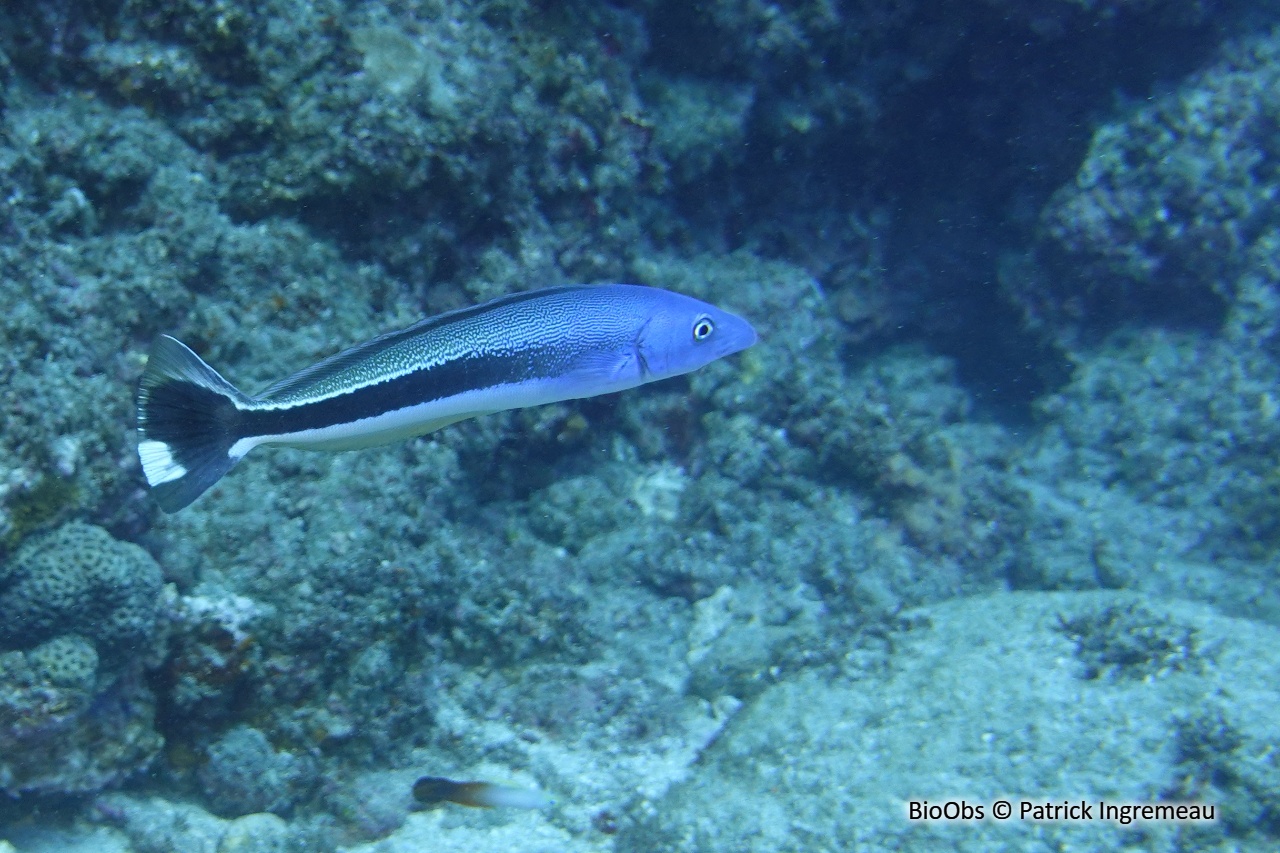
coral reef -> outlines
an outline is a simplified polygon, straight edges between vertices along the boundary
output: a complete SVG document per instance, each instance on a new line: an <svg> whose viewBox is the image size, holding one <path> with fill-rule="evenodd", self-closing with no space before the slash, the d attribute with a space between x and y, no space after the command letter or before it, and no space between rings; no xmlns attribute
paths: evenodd
<svg viewBox="0 0 1280 853"><path fill-rule="evenodd" d="M255 813L225 821L192 804L171 802L159 797L139 797L122 794L109 794L96 798L92 808L94 818L99 822L120 828L136 853L166 853L175 849L213 853L283 853L294 848L296 838L283 819L273 814Z"/></svg>
<svg viewBox="0 0 1280 853"><path fill-rule="evenodd" d="M141 547L116 540L102 528L71 522L50 533L31 538L0 569L0 607L6 615L0 631L0 646L23 647L66 633L77 633L93 641L98 654L113 660L126 655L141 660L154 660L163 641L162 570Z"/></svg>
<svg viewBox="0 0 1280 853"><path fill-rule="evenodd" d="M165 652L167 613L160 569L145 551L90 525L71 523L30 539L0 567L0 606L6 614L0 647L19 649L0 654L0 789L8 793L86 793L113 785L150 766L162 743L154 728L155 698L142 678L143 667L157 663Z"/></svg>
<svg viewBox="0 0 1280 853"><path fill-rule="evenodd" d="M1162 315L1169 320L1206 326L1219 323L1235 299L1237 278L1272 255L1262 241L1273 242L1278 221L1271 202L1277 191L1276 158L1271 132L1280 104L1275 97L1280 36L1271 32L1232 44L1213 66L1185 81L1176 89L1097 129L1075 179L1057 191L1042 213L1041 252L1050 268L1075 270L1074 276L1010 276L1006 283L1025 292L1017 294L1031 322L1047 323L1046 332L1061 335L1073 326L1104 327L1145 315Z"/></svg>
<svg viewBox="0 0 1280 853"><path fill-rule="evenodd" d="M276 750L261 731L247 726L238 726L228 731L208 747L206 761L199 771L199 781L213 812L232 817L261 812L288 812L299 795L297 788L302 777L301 760L288 752Z"/></svg>
<svg viewBox="0 0 1280 853"><path fill-rule="evenodd" d="M1045 825L1016 838L1084 848L1274 847L1276 782L1264 758L1276 703L1264 669L1278 618L1280 325L1275 4L1076 0L959 4L826 0L527 2L272 0L39 0L0 7L0 586L0 824L18 850L67 849L88 820L121 850L580 850L862 847L992 846L991 827L906 826L884 794L1029 794L1222 797L1229 817L1209 830ZM689 376L619 395L482 417L407 443L347 455L265 451L182 514L160 516L139 479L129 398L151 337L173 332L250 391L351 344L433 313L534 286L609 280L661 285L734 308L759 326L761 345ZM556 803L534 812L410 810L412 781L423 774L535 787ZM1170 605L1175 597L1211 604L1253 622Z"/></svg>
<svg viewBox="0 0 1280 853"><path fill-rule="evenodd" d="M91 643L68 633L26 651L0 652L0 791L11 797L31 793L56 795L92 793L117 784L146 769L156 757L163 742L153 727L154 697L135 671L113 671L101 668Z"/></svg>

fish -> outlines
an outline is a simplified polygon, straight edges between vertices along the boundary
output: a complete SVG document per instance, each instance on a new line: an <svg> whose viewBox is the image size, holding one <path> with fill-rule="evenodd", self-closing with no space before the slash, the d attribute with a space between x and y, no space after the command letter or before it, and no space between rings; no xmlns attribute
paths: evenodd
<svg viewBox="0 0 1280 853"><path fill-rule="evenodd" d="M505 786L487 782L472 781L460 782L441 777L423 776L412 787L418 810L436 807L447 802L474 808L516 808L539 809L553 805L553 800L544 793L538 790Z"/></svg>
<svg viewBox="0 0 1280 853"><path fill-rule="evenodd" d="M759 338L750 322L737 315L683 294L654 287L626 284L559 286L511 294L477 305L443 313L346 349L269 386L255 397L241 392L176 338L161 334L153 344L137 387L137 453L150 490L162 510L172 513L188 506L213 486L254 447L265 445L332 451L366 448L423 435L459 421L490 413L612 393L687 373L753 346Z"/></svg>

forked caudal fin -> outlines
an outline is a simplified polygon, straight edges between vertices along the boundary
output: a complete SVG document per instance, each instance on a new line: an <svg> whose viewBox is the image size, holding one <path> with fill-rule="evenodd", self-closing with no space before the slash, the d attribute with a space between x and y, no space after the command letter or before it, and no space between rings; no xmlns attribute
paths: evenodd
<svg viewBox="0 0 1280 853"><path fill-rule="evenodd" d="M183 508L216 483L239 459L230 453L237 439L241 416L240 404L249 400L186 346L171 336L162 335L154 343L137 394L139 442L138 451L143 471L161 508L171 513Z"/></svg>

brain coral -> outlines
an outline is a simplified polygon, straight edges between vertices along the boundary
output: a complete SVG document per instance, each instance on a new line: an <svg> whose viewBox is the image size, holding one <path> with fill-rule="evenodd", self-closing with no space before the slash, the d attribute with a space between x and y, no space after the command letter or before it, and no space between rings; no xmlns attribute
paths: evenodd
<svg viewBox="0 0 1280 853"><path fill-rule="evenodd" d="M140 669L163 654L165 637L161 617L164 588L160 568L140 547L118 541L101 528L73 522L27 542L9 560L0 562L0 795L90 793L114 785L151 765L163 742L154 727L155 699Z"/></svg>
<svg viewBox="0 0 1280 853"><path fill-rule="evenodd" d="M65 635L54 638L27 653L26 660L38 679L57 688L76 689L89 692L94 688L99 659L93 645L86 640L75 635Z"/></svg>
<svg viewBox="0 0 1280 853"><path fill-rule="evenodd" d="M161 570L141 547L116 540L102 528L80 523L69 523L50 533L29 539L8 561L0 565L0 647L27 649L61 634L77 634L93 642L99 655L112 657L152 650L158 632L163 583Z"/></svg>

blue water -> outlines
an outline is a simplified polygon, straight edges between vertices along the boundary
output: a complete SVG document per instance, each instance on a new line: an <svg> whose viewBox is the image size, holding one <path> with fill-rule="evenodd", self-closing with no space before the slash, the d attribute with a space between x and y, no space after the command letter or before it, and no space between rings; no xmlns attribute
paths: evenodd
<svg viewBox="0 0 1280 853"><path fill-rule="evenodd" d="M48 0L0 8L0 442L0 851L823 850L1274 850L1280 837L1277 556L1280 552L1280 147L1280 10L1270 3L755 3L165 2L80 4ZM606 281L656 285L746 316L761 342L690 374L616 394L480 416L410 441L345 453L258 449L190 507L165 515L149 492L138 457L134 392L156 335L174 334L236 386L255 393L335 352L440 313L537 287Z"/></svg>

